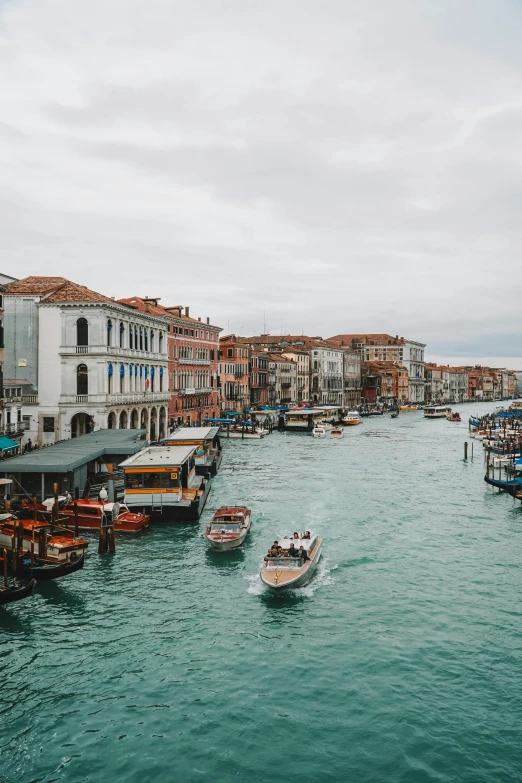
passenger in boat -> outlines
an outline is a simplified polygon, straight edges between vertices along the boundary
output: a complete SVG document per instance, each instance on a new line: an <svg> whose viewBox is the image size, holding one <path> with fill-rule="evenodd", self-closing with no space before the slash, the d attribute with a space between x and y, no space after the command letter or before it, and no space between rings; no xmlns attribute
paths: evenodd
<svg viewBox="0 0 522 783"><path fill-rule="evenodd" d="M294 532L293 537L294 540L301 538L300 537L298 532Z"/></svg>
<svg viewBox="0 0 522 783"><path fill-rule="evenodd" d="M290 544L290 546L288 552L288 556L291 557L297 557L298 555L298 551L295 547L292 541Z"/></svg>
<svg viewBox="0 0 522 783"><path fill-rule="evenodd" d="M70 504L72 501L72 497L68 489L66 492L64 499L61 504L61 508L63 508Z"/></svg>
<svg viewBox="0 0 522 783"><path fill-rule="evenodd" d="M303 535L303 539L310 539L311 537L310 531L305 531L307 532Z"/></svg>
<svg viewBox="0 0 522 783"><path fill-rule="evenodd" d="M305 562L308 558L307 552L306 551L302 545L299 549L298 554L299 557L303 558L303 559Z"/></svg>

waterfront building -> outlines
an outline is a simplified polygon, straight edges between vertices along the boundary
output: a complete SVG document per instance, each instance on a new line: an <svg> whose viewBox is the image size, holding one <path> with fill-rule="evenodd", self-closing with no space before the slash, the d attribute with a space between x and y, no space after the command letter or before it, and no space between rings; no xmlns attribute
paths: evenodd
<svg viewBox="0 0 522 783"><path fill-rule="evenodd" d="M250 356L251 350L247 341L243 338L231 334L221 338L219 348L219 370L221 398L221 412L231 411L242 412L249 407L250 397Z"/></svg>
<svg viewBox="0 0 522 783"><path fill-rule="evenodd" d="M363 403L368 404L385 403L390 404L407 402L409 393L409 377L406 368L398 361L362 361L361 366Z"/></svg>
<svg viewBox="0 0 522 783"><path fill-rule="evenodd" d="M250 405L255 408L264 405L268 405L272 403L270 396L268 354L263 351L251 350L251 357L250 400Z"/></svg>
<svg viewBox="0 0 522 783"><path fill-rule="evenodd" d="M362 361L401 361L408 371L409 384L408 393L409 401L413 403L420 403L424 401L425 395L424 360L424 354L425 344L402 337L385 334L340 334L327 339L329 343L338 347L352 349L360 355Z"/></svg>
<svg viewBox="0 0 522 783"><path fill-rule="evenodd" d="M425 372L426 388L425 392L426 402L430 403L439 404L445 401L444 382L442 369L434 363L425 363Z"/></svg>
<svg viewBox="0 0 522 783"><path fill-rule="evenodd" d="M16 278L4 274L0 274L0 437L14 438L18 446L23 435L23 430L17 430L16 425L18 420L16 416L13 418L11 414L12 406L5 406L4 401L4 374L3 370L4 360L4 294L6 286L11 283L16 282ZM10 454L13 450L13 446L6 441L3 445L0 441L0 453L4 452L5 448L9 449Z"/></svg>
<svg viewBox="0 0 522 783"><path fill-rule="evenodd" d="M310 398L310 354L304 350L291 349L287 348L282 350L282 355L294 361L297 366L297 395L296 402L299 404L308 402Z"/></svg>
<svg viewBox="0 0 522 783"><path fill-rule="evenodd" d="M269 374L269 381L271 401L270 405L285 405L291 407L295 405L297 401L297 363L292 359L285 356L281 353L267 353Z"/></svg>
<svg viewBox="0 0 522 783"><path fill-rule="evenodd" d="M211 324L208 316L203 323L201 318L194 319L190 315L190 309L179 305L173 306L162 306L158 297L134 297L118 300L142 312L151 313L168 320L167 342L168 346L168 368L171 392L168 407L169 426L201 424L204 418L219 416L220 397L218 371L219 335L221 328Z"/></svg>
<svg viewBox="0 0 522 783"><path fill-rule="evenodd" d="M10 381L29 381L33 397L31 427L25 434L40 446L101 429L144 429L150 438L163 437L166 433L167 407L170 396L168 388L167 319L138 310L61 277L36 277L32 276L8 285L4 295L5 321L5 372Z"/></svg>

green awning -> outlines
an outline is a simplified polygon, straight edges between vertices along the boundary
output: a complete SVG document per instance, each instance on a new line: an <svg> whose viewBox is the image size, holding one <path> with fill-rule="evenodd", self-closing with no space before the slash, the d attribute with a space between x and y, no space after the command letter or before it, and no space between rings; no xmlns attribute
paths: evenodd
<svg viewBox="0 0 522 783"><path fill-rule="evenodd" d="M18 448L19 446L18 442L12 440L7 437L1 435L0 440L0 450L7 451Z"/></svg>

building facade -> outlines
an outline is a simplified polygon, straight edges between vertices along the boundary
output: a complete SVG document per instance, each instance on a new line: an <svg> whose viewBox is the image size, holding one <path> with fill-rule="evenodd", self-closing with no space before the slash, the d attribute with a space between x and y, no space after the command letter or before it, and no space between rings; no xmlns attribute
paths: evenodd
<svg viewBox="0 0 522 783"><path fill-rule="evenodd" d="M145 429L149 438L155 439L166 434L168 401L170 397L168 384L167 319L137 310L63 278L30 277L9 285L5 293L5 307L14 318L6 317L6 360L13 381L28 381L33 395L30 438L41 446L104 428Z"/></svg>
<svg viewBox="0 0 522 783"><path fill-rule="evenodd" d="M263 351L259 351L251 350L251 356L250 405L255 408L270 404L269 385L269 377L268 354Z"/></svg>
<svg viewBox="0 0 522 783"><path fill-rule="evenodd" d="M268 360L270 393L272 404L293 407L297 402L297 363L292 359L282 354L268 353Z"/></svg>
<svg viewBox="0 0 522 783"><path fill-rule="evenodd" d="M249 407L250 401L250 347L244 339L231 334L221 338L219 348L219 369L221 400L221 411L243 412Z"/></svg>

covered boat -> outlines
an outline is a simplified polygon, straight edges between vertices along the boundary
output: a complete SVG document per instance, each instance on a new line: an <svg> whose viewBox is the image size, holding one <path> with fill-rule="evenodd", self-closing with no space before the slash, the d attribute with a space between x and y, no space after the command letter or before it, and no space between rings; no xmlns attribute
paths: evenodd
<svg viewBox="0 0 522 783"><path fill-rule="evenodd" d="M233 506L229 507L221 507L214 515L210 523L205 532L205 536L214 550L225 551L238 547L243 543L250 528L251 520L251 511L245 506Z"/></svg>
<svg viewBox="0 0 522 783"><path fill-rule="evenodd" d="M314 535L309 538L283 539L281 545L284 554L279 557L273 557L269 555L265 558L260 574L261 582L277 593L290 588L298 588L305 585L311 580L317 569L322 550L322 539ZM298 550L302 546L306 553L305 557L290 556L288 552L291 544Z"/></svg>
<svg viewBox="0 0 522 783"><path fill-rule="evenodd" d="M342 424L346 426L354 426L362 424L363 420L358 411L348 411L342 419Z"/></svg>
<svg viewBox="0 0 522 783"><path fill-rule="evenodd" d="M63 529L56 533L56 527L46 522L24 519L19 520L12 513L0 514L0 547L5 549L9 569L13 574L36 579L51 579L63 576L83 568L85 550L88 546L88 540L74 537L71 531Z"/></svg>
<svg viewBox="0 0 522 783"><path fill-rule="evenodd" d="M344 434L344 430L340 427L334 427L330 432L330 438L342 438Z"/></svg>
<svg viewBox="0 0 522 783"><path fill-rule="evenodd" d="M318 424L313 428L312 433L313 437L318 438L324 438L326 434L326 430L325 426L321 424Z"/></svg>

